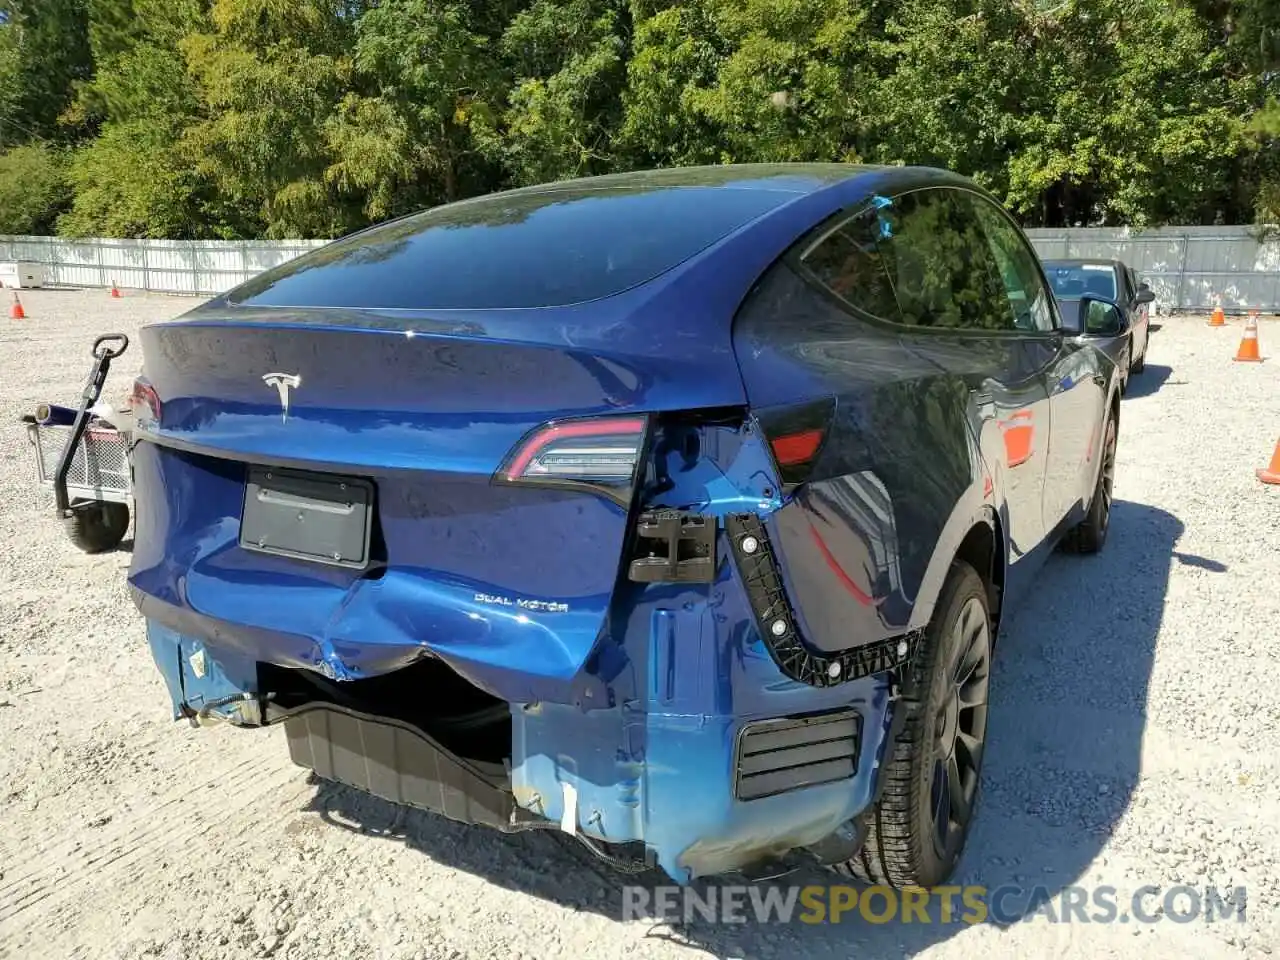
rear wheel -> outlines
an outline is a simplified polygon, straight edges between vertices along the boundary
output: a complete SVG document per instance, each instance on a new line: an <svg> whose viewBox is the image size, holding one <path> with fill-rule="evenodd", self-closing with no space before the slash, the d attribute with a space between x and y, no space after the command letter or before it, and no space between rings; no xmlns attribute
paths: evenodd
<svg viewBox="0 0 1280 960"><path fill-rule="evenodd" d="M867 837L860 852L852 859L834 867L869 884L931 887L946 880L959 860L976 807L986 735L992 644L991 622L987 587L971 566L960 561L953 564L919 654L912 662L905 695L898 706L906 715L884 771L882 797L870 813Z"/></svg>
<svg viewBox="0 0 1280 960"><path fill-rule="evenodd" d="M103 501L80 501L72 505L72 514L63 520L69 539L80 550L87 553L98 553L112 549L120 543L128 529L130 514L128 506L122 503Z"/></svg>
<svg viewBox="0 0 1280 960"><path fill-rule="evenodd" d="M1108 418L1102 455L1102 461L1096 486L1086 519L1069 531L1063 541L1064 550L1079 553L1097 553L1103 548L1107 536L1112 505L1117 439L1117 421L1113 416Z"/></svg>

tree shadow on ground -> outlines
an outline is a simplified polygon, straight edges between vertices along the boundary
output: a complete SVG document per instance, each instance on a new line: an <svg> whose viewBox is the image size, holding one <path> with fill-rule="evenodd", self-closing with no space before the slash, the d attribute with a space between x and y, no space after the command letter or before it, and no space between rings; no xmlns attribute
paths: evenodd
<svg viewBox="0 0 1280 960"><path fill-rule="evenodd" d="M1094 558L1053 554L1039 575L1036 591L1004 622L994 671L989 738L979 812L955 883L1007 891L987 922L1008 923L1035 912L1042 901L1082 882L1128 806L1138 782L1149 679L1173 560L1211 571L1226 569L1218 562L1173 551L1184 527L1174 515L1147 505L1117 500L1107 547ZM335 826L401 841L441 864L478 875L499 886L614 919L622 919L625 886L639 884L650 890L671 882L654 872L636 876L621 875L564 834L546 831L505 836L390 804L344 787L322 783L309 807ZM870 922L854 909L837 923L801 923L802 905L790 923L711 923L697 917L675 924L653 921L647 935L694 946L720 958L819 957L900 957L920 952L967 929L958 897L953 923L942 923L936 900L929 908L930 923ZM850 883L812 866L757 886L761 888ZM704 900L743 880L731 877L694 884Z"/></svg>

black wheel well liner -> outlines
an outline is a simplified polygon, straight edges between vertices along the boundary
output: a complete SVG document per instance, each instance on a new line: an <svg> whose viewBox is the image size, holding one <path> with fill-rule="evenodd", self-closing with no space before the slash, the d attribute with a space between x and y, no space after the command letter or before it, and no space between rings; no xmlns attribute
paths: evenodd
<svg viewBox="0 0 1280 960"><path fill-rule="evenodd" d="M998 516L992 511L988 511L984 519L975 523L966 534L956 551L955 559L963 561L973 567L988 589L988 596L993 622L993 637L1000 618L1003 593L1005 584L1004 537Z"/></svg>

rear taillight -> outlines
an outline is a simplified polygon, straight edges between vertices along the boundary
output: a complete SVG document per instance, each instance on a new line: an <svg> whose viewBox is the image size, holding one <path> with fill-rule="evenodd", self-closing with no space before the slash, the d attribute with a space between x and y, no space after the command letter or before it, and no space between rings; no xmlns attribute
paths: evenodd
<svg viewBox="0 0 1280 960"><path fill-rule="evenodd" d="M835 408L834 397L817 401L767 408L755 412L756 419L768 443L784 485L793 486L809 478L826 442Z"/></svg>
<svg viewBox="0 0 1280 960"><path fill-rule="evenodd" d="M160 420L161 406L157 393L150 383L144 378L138 378L134 383L130 396L130 403L133 415L135 429L148 429L157 426Z"/></svg>
<svg viewBox="0 0 1280 960"><path fill-rule="evenodd" d="M588 486L596 487L620 499L628 499L633 485L644 439L647 421L645 417L603 417L588 419L559 421L546 424L534 430L517 444L495 476L496 481L520 484Z"/></svg>

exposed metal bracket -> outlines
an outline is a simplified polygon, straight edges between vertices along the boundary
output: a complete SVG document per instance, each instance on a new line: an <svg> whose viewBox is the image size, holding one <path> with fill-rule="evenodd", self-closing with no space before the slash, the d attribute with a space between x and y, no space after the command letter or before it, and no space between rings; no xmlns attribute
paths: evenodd
<svg viewBox="0 0 1280 960"><path fill-rule="evenodd" d="M736 563L744 582L763 642L777 665L790 678L818 687L829 687L895 669L909 661L919 640L918 632L893 637L830 654L816 653L805 644L800 634L798 620L786 594L772 548L760 518L754 514L733 514L725 519Z"/></svg>

